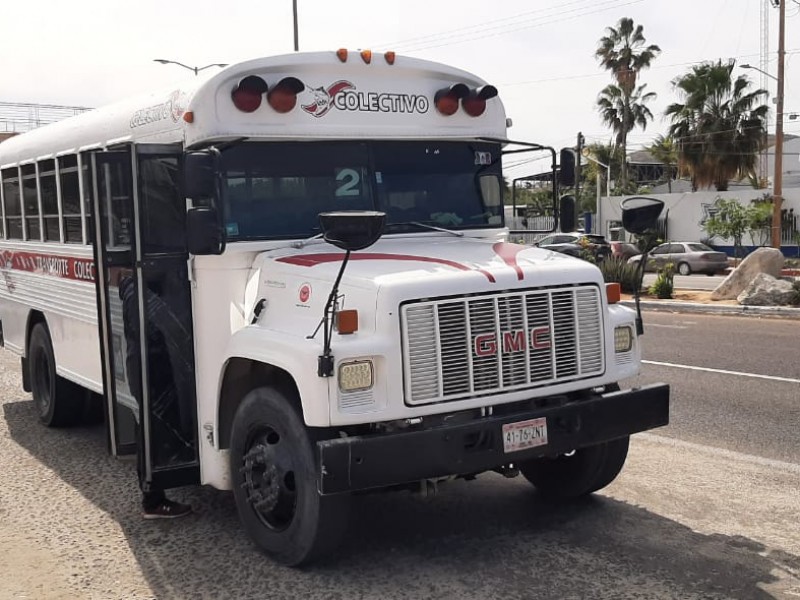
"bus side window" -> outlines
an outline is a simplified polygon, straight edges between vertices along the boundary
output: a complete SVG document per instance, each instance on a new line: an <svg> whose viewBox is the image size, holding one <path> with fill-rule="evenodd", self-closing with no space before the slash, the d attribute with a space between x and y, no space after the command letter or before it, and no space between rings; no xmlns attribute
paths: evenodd
<svg viewBox="0 0 800 600"><path fill-rule="evenodd" d="M157 253L186 252L186 215L185 202L180 193L178 157L174 155L164 156L139 156L139 179L142 209L142 237L144 254Z"/></svg>
<svg viewBox="0 0 800 600"><path fill-rule="evenodd" d="M22 223L19 178L17 167L13 167L2 170L3 184L3 192L4 206L6 218L6 235L8 239L22 239Z"/></svg>
<svg viewBox="0 0 800 600"><path fill-rule="evenodd" d="M91 161L91 154L87 152L82 152L79 157L79 163L80 173L79 184L82 212L85 217L84 225L85 229L84 243L91 245L94 240L94 226L92 213L93 185L90 169Z"/></svg>
<svg viewBox="0 0 800 600"><path fill-rule="evenodd" d="M51 159L39 162L39 181L44 229L44 241L55 242L61 242L61 237L59 227L59 219L58 200L55 171L55 161Z"/></svg>
<svg viewBox="0 0 800 600"><path fill-rule="evenodd" d="M65 243L78 244L83 242L80 204L80 190L77 155L67 155L58 158L62 216Z"/></svg>
<svg viewBox="0 0 800 600"><path fill-rule="evenodd" d="M32 241L41 241L41 234L39 214L39 200L36 169L36 165L29 164L21 166L22 184L22 196L23 200L26 230L26 239Z"/></svg>

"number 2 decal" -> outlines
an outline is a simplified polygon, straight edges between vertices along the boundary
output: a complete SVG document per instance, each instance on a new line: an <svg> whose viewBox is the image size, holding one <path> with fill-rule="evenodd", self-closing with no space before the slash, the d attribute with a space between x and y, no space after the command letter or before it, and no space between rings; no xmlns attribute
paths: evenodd
<svg viewBox="0 0 800 600"><path fill-rule="evenodd" d="M335 179L343 183L336 189L335 196L338 197L345 197L360 196L360 191L358 188L360 181L360 175L356 170L348 168L340 170Z"/></svg>

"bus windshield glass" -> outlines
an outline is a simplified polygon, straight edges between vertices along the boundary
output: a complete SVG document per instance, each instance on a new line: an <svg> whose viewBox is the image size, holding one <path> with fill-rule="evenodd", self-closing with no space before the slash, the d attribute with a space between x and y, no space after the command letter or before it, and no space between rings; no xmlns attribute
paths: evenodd
<svg viewBox="0 0 800 600"><path fill-rule="evenodd" d="M310 237L321 232L317 215L321 212L339 210L380 210L387 213L387 224L392 224L391 233L423 230L418 224L456 230L503 227L502 181L499 144L488 143L425 141L403 142L362 142L314 142L242 143L222 151L221 163L226 230L229 241Z"/></svg>

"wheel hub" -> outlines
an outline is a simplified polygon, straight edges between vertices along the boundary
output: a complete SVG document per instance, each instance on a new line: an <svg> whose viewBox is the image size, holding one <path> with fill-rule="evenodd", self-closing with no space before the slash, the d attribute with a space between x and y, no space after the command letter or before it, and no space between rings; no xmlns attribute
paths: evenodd
<svg viewBox="0 0 800 600"><path fill-rule="evenodd" d="M260 520L269 527L275 529L284 529L291 521L295 513L296 492L294 488L294 470L291 458L286 451L286 445L274 431L270 430L255 438L243 458L240 473L244 476L241 486L245 491L249 503Z"/></svg>

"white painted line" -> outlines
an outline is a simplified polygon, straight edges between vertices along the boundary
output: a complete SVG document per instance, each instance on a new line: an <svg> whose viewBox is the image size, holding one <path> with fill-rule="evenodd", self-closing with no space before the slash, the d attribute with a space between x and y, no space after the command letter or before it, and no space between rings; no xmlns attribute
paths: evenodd
<svg viewBox="0 0 800 600"><path fill-rule="evenodd" d="M789 383L796 383L800 384L800 379L789 378L752 373L734 371L719 369L663 362L642 360L642 364L647 364L651 365L701 371L729 375L756 378Z"/></svg>
<svg viewBox="0 0 800 600"><path fill-rule="evenodd" d="M658 435L651 433L637 433L633 439L641 439L652 442L670 446L676 448L709 454L722 457L741 462L783 470L795 474L800 475L800 464L782 461L715 447L686 441L674 438Z"/></svg>
<svg viewBox="0 0 800 600"><path fill-rule="evenodd" d="M672 329L679 329L683 330L689 328L686 326L679 325L661 324L648 322L647 327L665 328Z"/></svg>

